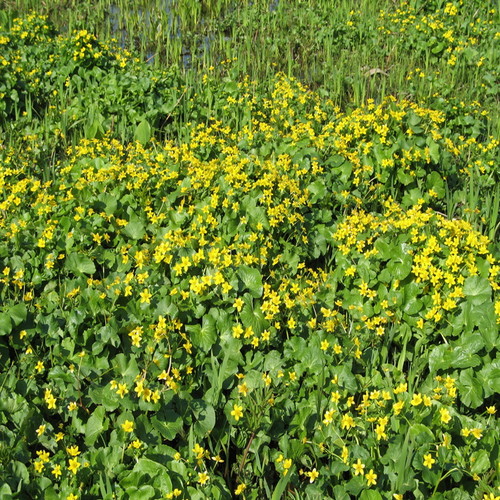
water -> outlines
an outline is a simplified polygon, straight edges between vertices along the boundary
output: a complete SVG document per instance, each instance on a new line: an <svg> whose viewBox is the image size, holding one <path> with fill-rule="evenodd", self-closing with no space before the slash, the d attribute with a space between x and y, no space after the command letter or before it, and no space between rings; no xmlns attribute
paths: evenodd
<svg viewBox="0 0 500 500"><path fill-rule="evenodd" d="M191 47L187 47L181 28L182 20L179 15L175 13L175 0L163 0L160 9L160 15L156 14L154 9L138 9L136 15L144 24L146 32L158 34L158 41L164 37L168 40L182 44L179 63L186 69L192 68L195 58L201 56L212 48L212 44L216 34L212 33L203 36L194 54ZM119 44L122 48L127 49L131 46L145 48L145 60L151 64L157 62L159 56L157 51L150 49L155 43L150 43L146 40L135 39L123 26L127 23L121 21L121 10L118 4L113 4L109 7L108 14L111 36L117 39ZM226 15L232 15L238 8L238 0L226 6ZM279 0L269 0L269 11L274 12L278 9ZM207 20L201 10L201 17L198 22L200 29L207 25ZM224 36L224 41L230 41L230 36ZM220 60L224 59L220 54ZM166 18L166 27L164 24Z"/></svg>

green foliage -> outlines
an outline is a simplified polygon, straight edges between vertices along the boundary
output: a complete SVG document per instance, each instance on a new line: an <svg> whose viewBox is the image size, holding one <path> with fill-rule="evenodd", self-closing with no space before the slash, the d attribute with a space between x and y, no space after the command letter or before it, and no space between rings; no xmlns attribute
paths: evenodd
<svg viewBox="0 0 500 500"><path fill-rule="evenodd" d="M403 4L394 12L367 4L351 12L344 1L333 11L333 2L269 2L184 1L171 5L190 51L192 69L159 70L91 34L85 26L102 26L102 2L77 21L77 30L60 36L47 19L33 14L16 20L4 12L0 40L0 126L5 140L0 146L0 498L153 498L320 498L376 500L386 498L495 498L498 481L498 427L500 290L497 143L488 106L495 101L494 34L490 24L496 13L483 2ZM220 24L240 48L266 40L255 60L226 61L234 54L194 48ZM378 64L327 81L330 63L354 51L355 65L370 47ZM455 88L483 78L485 86L472 86L466 100L454 99L445 90L451 81ZM380 65L400 64L413 51L412 74ZM131 41L147 7L126 27ZM399 91L388 98L375 81ZM149 51L156 41L149 39L142 48ZM265 60L273 73L262 73Z"/></svg>

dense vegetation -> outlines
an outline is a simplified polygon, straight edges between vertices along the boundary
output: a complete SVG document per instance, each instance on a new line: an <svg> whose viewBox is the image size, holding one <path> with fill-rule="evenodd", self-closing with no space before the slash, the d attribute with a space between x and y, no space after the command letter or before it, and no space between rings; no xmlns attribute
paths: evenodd
<svg viewBox="0 0 500 500"><path fill-rule="evenodd" d="M499 425L496 418L500 380L500 245L498 12L489 1L336 2L317 0L235 2L181 0L82 4L69 0L45 3L9 0L0 3L0 457L0 499L312 498L325 499L500 499Z"/></svg>

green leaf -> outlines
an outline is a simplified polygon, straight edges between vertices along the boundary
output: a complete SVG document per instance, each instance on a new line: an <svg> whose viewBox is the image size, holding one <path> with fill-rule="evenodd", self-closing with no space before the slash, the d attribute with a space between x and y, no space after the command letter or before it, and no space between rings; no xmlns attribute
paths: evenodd
<svg viewBox="0 0 500 500"><path fill-rule="evenodd" d="M155 498L156 494L155 490L152 486L148 485L143 485L138 488L134 486L127 488L126 493L128 496L128 500L147 500Z"/></svg>
<svg viewBox="0 0 500 500"><path fill-rule="evenodd" d="M252 224L256 226L257 224L261 223L264 228L269 228L269 223L267 218L266 211L264 207L257 206L253 206L248 208L247 212L250 220Z"/></svg>
<svg viewBox="0 0 500 500"><path fill-rule="evenodd" d="M259 270L245 266L240 266L237 272L239 277L245 286L245 288L249 290L252 296L257 297L261 297L263 290L262 277Z"/></svg>
<svg viewBox="0 0 500 500"><path fill-rule="evenodd" d="M500 337L498 334L498 327L496 321L496 317L493 303L489 302L481 305L482 313L479 317L477 323L478 328L485 345L487 351L489 351L500 346Z"/></svg>
<svg viewBox="0 0 500 500"><path fill-rule="evenodd" d="M13 498L12 493L12 491L9 485L5 483L0 487L0 498L4 500L10 500Z"/></svg>
<svg viewBox="0 0 500 500"><path fill-rule="evenodd" d="M91 275L95 273L96 269L92 259L82 254L72 253L67 257L65 264L66 269L76 275L80 275L84 274Z"/></svg>
<svg viewBox="0 0 500 500"><path fill-rule="evenodd" d="M201 438L210 432L214 428L216 420L215 411L212 405L208 405L202 400L194 400L189 404L193 409L193 413L196 419L194 426L195 431L197 436Z"/></svg>
<svg viewBox="0 0 500 500"><path fill-rule="evenodd" d="M431 374L432 374L439 370L444 369L448 369L451 364L451 350L449 346L442 344L433 348L429 355L429 370Z"/></svg>
<svg viewBox="0 0 500 500"><path fill-rule="evenodd" d="M155 416L151 417L151 424L165 439L169 440L173 440L182 428L182 418L175 411L171 410L165 408L159 411Z"/></svg>
<svg viewBox="0 0 500 500"><path fill-rule="evenodd" d="M483 390L481 384L478 379L474 377L474 372L470 368L461 372L457 383L457 387L459 391L462 402L467 406L472 408L476 408L482 404L483 400Z"/></svg>
<svg viewBox="0 0 500 500"><path fill-rule="evenodd" d="M26 319L27 315L27 309L25 303L21 303L14 306L9 309L9 314L11 319L16 326L23 322Z"/></svg>
<svg viewBox="0 0 500 500"><path fill-rule="evenodd" d="M386 240L378 238L375 243L374 247L377 251L380 258L384 260L389 260L393 256L394 250L393 246L389 244Z"/></svg>
<svg viewBox="0 0 500 500"><path fill-rule="evenodd" d="M60 496L51 485L49 487L45 489L44 494L44 500L60 500Z"/></svg>
<svg viewBox="0 0 500 500"><path fill-rule="evenodd" d="M398 256L394 258L388 263L387 268L393 277L392 279L403 280L410 274L412 267L412 256L408 254L404 253L404 249L400 248L398 252Z"/></svg>
<svg viewBox="0 0 500 500"><path fill-rule="evenodd" d="M120 406L117 395L110 391L109 387L94 387L89 390L89 396L92 401L97 405L101 405L108 411L113 411Z"/></svg>
<svg viewBox="0 0 500 500"><path fill-rule="evenodd" d="M434 141L431 139L427 142L429 142L429 152L431 159L435 164L439 164L440 158L440 148L438 144ZM440 175L435 172L432 172L431 176L428 177L432 177L432 174L437 174L437 178L440 179ZM437 179L434 176L433 180Z"/></svg>
<svg viewBox="0 0 500 500"><path fill-rule="evenodd" d="M188 325L186 328L190 335L190 339L195 347L200 347L204 352L208 352L217 339L216 326L215 327L216 321L211 315L204 315L202 321L202 326L198 325Z"/></svg>
<svg viewBox="0 0 500 500"><path fill-rule="evenodd" d="M10 334L10 333L12 329L11 319L9 314L1 313L0 314L0 336L6 335Z"/></svg>
<svg viewBox="0 0 500 500"><path fill-rule="evenodd" d="M350 500L351 497L350 497L346 491L344 486L342 485L337 485L333 487L333 492L335 500Z"/></svg>
<svg viewBox="0 0 500 500"><path fill-rule="evenodd" d="M163 465L155 461L148 458L140 458L135 465L133 469L134 472L138 472L150 475L152 479L159 475L165 475L168 479L168 473L167 468Z"/></svg>
<svg viewBox="0 0 500 500"><path fill-rule="evenodd" d="M500 360L495 360L494 362L490 363L483 367L477 375L478 376L478 380L482 387L484 392L484 397L488 397L494 394L500 393Z"/></svg>
<svg viewBox="0 0 500 500"><path fill-rule="evenodd" d="M142 238L146 231L144 225L142 221L136 218L132 218L125 227L124 227L122 231L125 235L134 240L138 240Z"/></svg>
<svg viewBox="0 0 500 500"><path fill-rule="evenodd" d="M409 430L410 436L416 443L420 444L431 443L435 439L433 433L428 427L423 424L418 423L410 426Z"/></svg>
<svg viewBox="0 0 500 500"><path fill-rule="evenodd" d="M104 406L98 406L96 410L94 410L85 427L85 444L88 446L93 446L95 442L104 429L103 421L106 412Z"/></svg>
<svg viewBox="0 0 500 500"><path fill-rule="evenodd" d="M472 453L470 457L471 469L472 474L483 474L489 469L490 465L490 461L489 456L486 450L482 449Z"/></svg>
<svg viewBox="0 0 500 500"><path fill-rule="evenodd" d="M428 190L433 189L437 194L437 198L442 198L445 194L446 190L445 189L445 184L442 178L438 172L432 171L428 176L426 182L426 186ZM431 152L431 157L434 162L438 164L439 160L436 161L433 156L432 149ZM435 155L439 159L439 148Z"/></svg>
<svg viewBox="0 0 500 500"><path fill-rule="evenodd" d="M322 200L325 196L326 192L326 188L325 183L319 180L317 180L307 186L307 190L312 194L311 200L310 198L311 203L315 203L319 200Z"/></svg>
<svg viewBox="0 0 500 500"><path fill-rule="evenodd" d="M124 353L120 353L113 359L115 373L121 377L127 384L131 384L135 379L139 373L139 368L136 359L133 357L126 357Z"/></svg>
<svg viewBox="0 0 500 500"><path fill-rule="evenodd" d="M261 310L257 307L253 308L248 304L245 304L240 314L240 317L244 327L246 328L251 326L255 334L260 334L265 328L267 323Z"/></svg>
<svg viewBox="0 0 500 500"><path fill-rule="evenodd" d="M492 289L490 284L486 278L482 278L479 276L471 276L466 279L464 283L463 292L470 302L475 305L479 305L491 299L491 295Z"/></svg>
<svg viewBox="0 0 500 500"><path fill-rule="evenodd" d="M377 491L373 490L369 489L371 490L363 490L360 496L359 495L359 500L382 500L382 498L381 494Z"/></svg>
<svg viewBox="0 0 500 500"><path fill-rule="evenodd" d="M410 184L414 181L414 177L407 173L406 174L402 168L397 171L397 178L404 186L408 186Z"/></svg>
<svg viewBox="0 0 500 500"><path fill-rule="evenodd" d="M136 141L140 142L143 146L150 140L151 136L151 129L150 125L147 120L142 120L137 127L135 131L134 138Z"/></svg>

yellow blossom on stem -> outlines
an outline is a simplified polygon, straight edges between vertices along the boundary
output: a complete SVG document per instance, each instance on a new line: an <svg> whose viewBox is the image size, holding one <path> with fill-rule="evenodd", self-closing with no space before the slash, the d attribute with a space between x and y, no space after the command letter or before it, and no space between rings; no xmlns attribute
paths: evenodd
<svg viewBox="0 0 500 500"><path fill-rule="evenodd" d="M445 423L445 424L449 422L451 419L452 418L447 408L441 408L440 411L440 418L441 422Z"/></svg>
<svg viewBox="0 0 500 500"><path fill-rule="evenodd" d="M374 473L373 469L370 469L370 470L365 476L368 486L376 485L377 474Z"/></svg>
<svg viewBox="0 0 500 500"><path fill-rule="evenodd" d="M134 428L134 424L132 421L126 420L125 421L122 425L121 424L123 430L128 433L129 433L133 432Z"/></svg>
<svg viewBox="0 0 500 500"><path fill-rule="evenodd" d="M54 466L52 471L51 472L56 478L60 477L62 474L61 466L58 464Z"/></svg>
<svg viewBox="0 0 500 500"><path fill-rule="evenodd" d="M148 289L144 289L140 294L141 299L139 303L143 303L150 304L150 300L152 296Z"/></svg>
<svg viewBox="0 0 500 500"><path fill-rule="evenodd" d="M44 463L40 460L38 460L34 462L34 467L36 471L36 472L41 473L43 470L45 466Z"/></svg>
<svg viewBox="0 0 500 500"><path fill-rule="evenodd" d="M74 446L68 447L66 449L67 453L72 456L74 457L79 455L81 453L78 446L76 445L72 445Z"/></svg>
<svg viewBox="0 0 500 500"><path fill-rule="evenodd" d="M354 472L355 475L364 475L365 463L364 465L358 457L357 463L353 464Z"/></svg>
<svg viewBox="0 0 500 500"><path fill-rule="evenodd" d="M235 495L241 495L246 488L246 485L244 483L240 483L235 490Z"/></svg>
<svg viewBox="0 0 500 500"><path fill-rule="evenodd" d="M424 454L424 458L423 465L428 468L431 469L433 465L436 461L432 456L430 453L425 455Z"/></svg>
<svg viewBox="0 0 500 500"><path fill-rule="evenodd" d="M73 459L69 459L68 468L71 472L75 475L80 467L81 467L81 463L76 459L72 458Z"/></svg>
<svg viewBox="0 0 500 500"><path fill-rule="evenodd" d="M313 470L309 472L306 473L306 474L309 478L309 482L312 483L319 477L319 472L315 469L317 468L313 468Z"/></svg>
<svg viewBox="0 0 500 500"><path fill-rule="evenodd" d="M235 404L233 406L233 411L232 409L231 414L237 422L243 415L243 407L239 405Z"/></svg>
<svg viewBox="0 0 500 500"><path fill-rule="evenodd" d="M209 480L210 479L208 474L205 472L199 472L197 482L202 485L205 485Z"/></svg>

